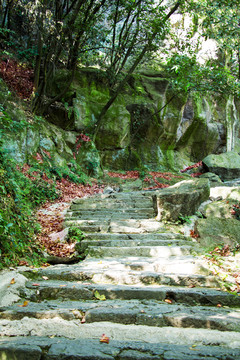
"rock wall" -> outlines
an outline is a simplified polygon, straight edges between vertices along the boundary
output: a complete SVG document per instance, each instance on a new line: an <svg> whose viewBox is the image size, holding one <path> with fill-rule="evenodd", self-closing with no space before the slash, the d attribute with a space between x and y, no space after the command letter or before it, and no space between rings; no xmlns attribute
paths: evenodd
<svg viewBox="0 0 240 360"><path fill-rule="evenodd" d="M54 167L63 167L67 168L71 165L71 161L75 158L77 163L81 166L84 172L92 176L101 176L100 155L92 141L79 141L79 131L63 129L63 123L61 127L52 123L43 118L35 116L23 108L21 102L18 102L10 93L0 78L0 104L2 104L3 112L0 111L0 144L6 153L19 164L28 163L38 153L42 155L47 152L51 158L51 162ZM56 116L55 119L58 120L61 118Z"/></svg>
<svg viewBox="0 0 240 360"><path fill-rule="evenodd" d="M229 150L240 151L239 134L239 114L238 107L232 98L213 98L207 94L193 93L188 95L174 94L170 88L168 82L161 73L149 70L132 76L124 91L116 100L106 114L95 143L84 143L78 150L76 161L88 171L90 167L95 176L101 174L100 161L105 168L116 170L120 169L125 170L140 168L162 171L184 168L191 162L197 162L212 153L218 154ZM65 166L76 150L76 139L79 134L86 134L91 136L94 130L98 115L110 97L108 83L104 73L98 69L86 68L77 71L74 81L62 101L53 104L46 115L45 120L19 132L16 137L5 135L5 146L15 157L20 163L26 161L29 155L35 153L41 148L51 152L57 164ZM58 94L65 85L69 77L69 72L65 70L57 73L48 86L48 96L52 97ZM16 116L23 116L19 112Z"/></svg>
<svg viewBox="0 0 240 360"><path fill-rule="evenodd" d="M103 166L112 169L131 169L143 167L153 170L163 170L177 168L181 168L190 162L199 161L209 154L225 152L231 141L231 150L238 151L240 146L238 137L239 129L239 114L233 99L218 98L214 99L207 94L203 95L196 92L188 96L179 94L174 94L169 87L168 82L160 72L146 71L132 77L124 91L117 99L106 114L103 125L100 130L96 139L96 146L100 154ZM65 99L68 107L69 115L67 121L61 118L56 122L50 115L48 119L63 128L91 134L98 115L110 96L104 73L96 69L80 69L77 73L71 88ZM57 75L53 84L49 88L49 96L55 95L60 91L68 76L67 72Z"/></svg>

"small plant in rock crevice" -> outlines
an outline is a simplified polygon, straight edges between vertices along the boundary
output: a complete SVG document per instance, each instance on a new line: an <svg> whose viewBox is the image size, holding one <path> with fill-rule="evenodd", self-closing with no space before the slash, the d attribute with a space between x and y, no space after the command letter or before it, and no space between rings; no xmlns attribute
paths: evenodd
<svg viewBox="0 0 240 360"><path fill-rule="evenodd" d="M81 242L85 237L85 236L81 229L75 226L71 226L68 231L68 242L72 243L75 242Z"/></svg>
<svg viewBox="0 0 240 360"><path fill-rule="evenodd" d="M189 216L180 214L178 218L178 223L182 224L186 223L191 224L191 217Z"/></svg>

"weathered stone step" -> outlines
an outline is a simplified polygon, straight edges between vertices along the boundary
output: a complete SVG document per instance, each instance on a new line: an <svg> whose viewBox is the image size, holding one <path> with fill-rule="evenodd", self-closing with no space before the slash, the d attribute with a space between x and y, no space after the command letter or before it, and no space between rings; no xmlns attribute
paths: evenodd
<svg viewBox="0 0 240 360"><path fill-rule="evenodd" d="M26 318L22 325L24 334L9 338L3 337L0 340L0 350L1 360L23 360L55 360L59 359L70 360L164 360L200 360L205 359L218 360L240 360L239 337L239 333L231 332L224 332L224 337L221 331L205 329L182 329L167 327L161 328L142 326L114 324L107 322L84 324L77 323L76 320L69 323L66 321L58 319L48 319L44 320L30 319ZM100 342L103 332L110 338L109 344ZM12 328L6 329L8 332L21 333L13 324ZM34 334L31 338L27 335ZM44 326L39 327L41 322ZM63 337L67 332L68 336ZM56 333L56 338L52 335Z"/></svg>
<svg viewBox="0 0 240 360"><path fill-rule="evenodd" d="M133 299L144 300L148 300L152 299L160 301L170 300L175 303L182 303L190 305L203 305L216 306L220 304L223 306L240 307L240 296L218 290L206 288L192 288L168 286L161 286L157 285L153 286L138 286L118 285L77 283L47 280L48 281L39 281L37 286L31 282L27 283L27 288L25 296L28 296L29 300L34 301L41 301L46 299L51 300L76 300L80 299L85 300L94 300L96 290L107 299L111 299L128 300ZM29 295L28 289L32 290Z"/></svg>
<svg viewBox="0 0 240 360"><path fill-rule="evenodd" d="M160 257L166 257L175 256L188 255L191 253L192 247L187 245L183 246L143 246L131 247L127 246L123 247L107 247L103 246L99 247L90 245L92 246L88 246L88 257L102 258L105 257L122 257L127 256Z"/></svg>
<svg viewBox="0 0 240 360"><path fill-rule="evenodd" d="M150 216L154 215L154 209L150 208L123 208L115 208L113 213L112 209L105 209L100 206L99 208L95 209L90 209L74 210L70 210L69 209L65 216L72 216L76 217L79 216L88 215L88 216L96 214L103 215L113 215L120 216L123 214L127 215L140 214L145 214Z"/></svg>
<svg viewBox="0 0 240 360"><path fill-rule="evenodd" d="M219 287L219 284L214 276L206 276L199 274L172 274L153 272L143 272L121 269L123 270L103 269L81 269L73 271L67 269L59 271L50 271L52 270L42 272L36 276L36 274L31 274L35 280L38 279L42 280L42 276L46 277L50 280L73 281L89 282L96 284L108 284L131 285L157 285L178 286L201 287L201 286L208 287Z"/></svg>
<svg viewBox="0 0 240 360"><path fill-rule="evenodd" d="M149 246L154 247L157 246L177 246L186 245L190 243L190 242L186 240L186 241L179 239L172 240L172 239L167 240L149 239L129 240L131 239L125 240L92 240L88 239L90 240L83 240L79 243L77 244L77 248L81 248L81 244L83 246L87 245L91 246L95 246L100 247L98 246L109 247L128 247Z"/></svg>
<svg viewBox="0 0 240 360"><path fill-rule="evenodd" d="M120 209L129 208L153 208L153 198L148 196L142 196L118 195L114 198L109 196L105 197L103 195L100 197L84 199L78 199L71 204L70 210L93 209L117 209L122 208Z"/></svg>
<svg viewBox="0 0 240 360"><path fill-rule="evenodd" d="M84 238L87 240L89 239L92 240L110 240L108 239L115 240L133 240L137 241L144 240L173 240L177 239L181 240L185 240L189 241L189 238L186 238L184 235L176 233L166 232L163 232L159 233L149 233L151 234L145 233L141 234L123 233L125 234L119 233L90 233L86 234Z"/></svg>
<svg viewBox="0 0 240 360"><path fill-rule="evenodd" d="M189 255L180 257L178 256L167 258L132 257L116 258L106 258L102 259L96 258L89 258L77 264L67 265L57 265L44 268L23 270L22 274L33 279L40 278L43 276L47 276L56 279L60 279L64 276L68 281L83 280L84 273L89 272L105 272L109 271L124 272L134 271L140 273L145 272L169 274L171 273L174 276L181 275L189 277L191 275L209 275L209 271L205 266L202 260Z"/></svg>
<svg viewBox="0 0 240 360"><path fill-rule="evenodd" d="M145 301L131 300L127 301L109 300L104 301L68 301L64 302L54 301L39 303L30 303L25 307L20 307L21 304L16 304L7 308L0 308L0 320L20 320L26 317L40 319L53 319L57 317L64 320L80 320L86 323L108 321L116 323L142 325L161 327L169 326L187 328L205 328L226 331L231 331L240 332L240 309L218 308L212 308L200 306L192 307L188 307L181 305L170 304L153 301Z"/></svg>
<svg viewBox="0 0 240 360"><path fill-rule="evenodd" d="M155 232L161 230L164 226L163 224L155 220L151 219L143 219L115 220L111 221L110 219L104 220L99 220L68 220L64 222L64 227L76 226L80 228L83 232L100 232L123 233L127 233L125 234L131 233L136 234L148 232Z"/></svg>
<svg viewBox="0 0 240 360"><path fill-rule="evenodd" d="M156 216L153 211L149 212L135 213L134 212L127 214L123 213L115 214L111 209L111 212L100 212L94 213L80 214L76 215L75 213L69 216L68 215L65 217L65 221L72 220L89 220L93 219L93 220L97 219L102 220L108 219L109 220L116 220L137 219L147 219L154 218L154 216Z"/></svg>
<svg viewBox="0 0 240 360"><path fill-rule="evenodd" d="M122 220L116 221L111 221L109 229L109 232L116 233L134 233L132 234L144 233L148 232L148 233L160 231L164 228L164 224L163 224L159 222L154 219L149 219L139 220L129 219L131 220L121 221Z"/></svg>

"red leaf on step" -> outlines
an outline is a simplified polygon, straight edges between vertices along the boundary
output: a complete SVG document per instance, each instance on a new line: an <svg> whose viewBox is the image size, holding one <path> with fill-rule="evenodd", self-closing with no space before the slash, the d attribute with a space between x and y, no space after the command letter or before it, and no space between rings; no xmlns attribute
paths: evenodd
<svg viewBox="0 0 240 360"><path fill-rule="evenodd" d="M100 340L100 342L105 343L109 343L110 339L109 337L108 337L104 334L102 334L102 336Z"/></svg>

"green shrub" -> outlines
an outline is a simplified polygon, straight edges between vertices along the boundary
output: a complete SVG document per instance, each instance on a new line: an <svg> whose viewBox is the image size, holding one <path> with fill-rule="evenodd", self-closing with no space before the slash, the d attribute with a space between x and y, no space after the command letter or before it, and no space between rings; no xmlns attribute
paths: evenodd
<svg viewBox="0 0 240 360"><path fill-rule="evenodd" d="M39 227L33 214L33 209L40 204L50 198L56 198L58 195L54 184L48 184L43 179L39 178L33 181L25 176L22 172L18 170L15 162L9 158L7 153L0 146L0 259L0 269L5 266L16 265L23 259L29 263L36 265L42 261L41 251L35 243L36 237Z"/></svg>
<svg viewBox="0 0 240 360"><path fill-rule="evenodd" d="M68 241L70 242L74 242L78 241L79 242L83 240L85 236L81 229L75 226L73 226L69 228L68 235Z"/></svg>

